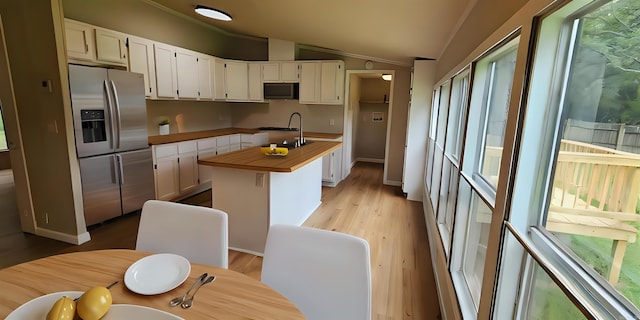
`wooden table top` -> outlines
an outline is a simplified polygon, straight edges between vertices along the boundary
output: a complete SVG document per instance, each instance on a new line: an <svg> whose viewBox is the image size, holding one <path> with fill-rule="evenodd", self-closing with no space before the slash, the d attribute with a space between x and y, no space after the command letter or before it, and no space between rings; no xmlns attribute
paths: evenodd
<svg viewBox="0 0 640 320"><path fill-rule="evenodd" d="M46 294L64 291L85 291L94 286L105 286L119 279L120 283L110 289L114 304L131 304L145 306L165 311L187 319L305 319L300 311L287 299L260 281L234 271L200 264L192 263L189 277L178 287L166 293L155 295L139 295L127 289L124 283L124 276L128 267L136 261L151 254L133 250L116 249L79 252L52 256L20 264L0 270L0 318L4 318L21 305L33 299ZM168 303L172 298L183 295L198 276L205 272L217 276L215 281L202 287L198 292L191 308L170 307Z"/></svg>
<svg viewBox="0 0 640 320"><path fill-rule="evenodd" d="M301 147L289 150L287 156L269 156L261 153L260 147L254 147L228 153L208 158L199 159L197 164L212 166L259 171L280 172L291 172L339 148L343 142L314 141L312 142L307 141L307 144Z"/></svg>

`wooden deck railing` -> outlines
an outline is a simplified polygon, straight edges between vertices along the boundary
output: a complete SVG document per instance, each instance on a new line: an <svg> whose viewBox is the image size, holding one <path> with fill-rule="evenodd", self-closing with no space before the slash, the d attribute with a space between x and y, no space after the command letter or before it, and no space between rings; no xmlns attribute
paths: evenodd
<svg viewBox="0 0 640 320"><path fill-rule="evenodd" d="M609 274L609 283L617 284L627 244L636 242L638 231L629 221L640 221L640 216L637 212L640 189L640 155L569 140L562 140L553 180L552 197L546 223L546 227L549 231L612 239L612 263ZM483 176L497 180L502 148L491 147L486 149L483 166Z"/></svg>

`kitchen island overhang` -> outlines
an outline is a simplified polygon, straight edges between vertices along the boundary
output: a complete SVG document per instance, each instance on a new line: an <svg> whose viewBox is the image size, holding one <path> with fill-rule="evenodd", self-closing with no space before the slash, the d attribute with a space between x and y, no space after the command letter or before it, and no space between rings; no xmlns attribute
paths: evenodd
<svg viewBox="0 0 640 320"><path fill-rule="evenodd" d="M301 225L321 205L322 177L322 157L341 147L342 142L315 141L301 147L290 150L287 156L270 156L262 154L259 147L254 147L213 157L198 160L198 164L212 166L212 207L226 212L229 217L229 247L234 250L263 256L268 229L271 224Z"/></svg>

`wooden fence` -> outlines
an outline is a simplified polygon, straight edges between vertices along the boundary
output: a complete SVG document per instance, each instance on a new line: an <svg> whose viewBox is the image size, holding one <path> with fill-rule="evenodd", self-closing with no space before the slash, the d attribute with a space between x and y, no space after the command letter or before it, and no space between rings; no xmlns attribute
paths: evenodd
<svg viewBox="0 0 640 320"><path fill-rule="evenodd" d="M627 125L616 123L606 123L588 122L572 119L568 119L565 125L563 139L578 141L626 152L640 154L640 126Z"/></svg>

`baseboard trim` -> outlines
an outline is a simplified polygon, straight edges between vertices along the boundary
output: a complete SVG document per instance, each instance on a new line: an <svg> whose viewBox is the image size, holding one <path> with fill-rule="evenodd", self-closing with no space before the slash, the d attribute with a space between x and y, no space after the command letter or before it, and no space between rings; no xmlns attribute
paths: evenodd
<svg viewBox="0 0 640 320"><path fill-rule="evenodd" d="M356 158L356 161L364 162L377 163L384 163L384 159L368 158Z"/></svg>
<svg viewBox="0 0 640 320"><path fill-rule="evenodd" d="M236 251L240 252L254 255L262 257L264 256L264 253L256 252L257 251L248 250L240 248L233 247L229 247L230 250Z"/></svg>
<svg viewBox="0 0 640 320"><path fill-rule="evenodd" d="M397 186L402 186L402 182L400 181L387 180L383 183L386 185Z"/></svg>
<svg viewBox="0 0 640 320"><path fill-rule="evenodd" d="M84 232L78 235L73 235L51 230L39 227L36 227L35 233L36 235L45 237L77 245L83 244L84 243L90 241L91 238L89 232Z"/></svg>

